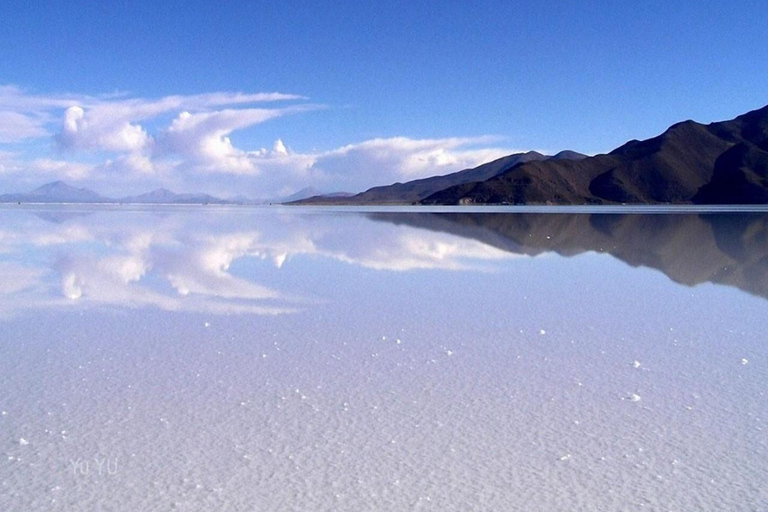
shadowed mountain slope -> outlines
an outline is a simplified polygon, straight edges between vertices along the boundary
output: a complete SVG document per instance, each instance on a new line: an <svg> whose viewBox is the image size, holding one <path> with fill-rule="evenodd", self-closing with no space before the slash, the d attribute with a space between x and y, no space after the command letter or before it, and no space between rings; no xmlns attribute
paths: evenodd
<svg viewBox="0 0 768 512"><path fill-rule="evenodd" d="M523 153L512 154L474 168L464 170L441 176L437 176L384 186L375 187L351 197L336 198L335 202L346 204L380 204L393 203L400 204L417 202L441 190L460 184L487 180L510 168L523 163L550 159L564 160L585 158L585 155L572 151L563 151L552 157L533 151ZM300 202L304 204L323 203L334 203L327 196L311 198Z"/></svg>
<svg viewBox="0 0 768 512"><path fill-rule="evenodd" d="M449 187L422 200L422 204L462 204L485 203L536 204L601 204L632 203L647 204L670 203L748 204L765 203L768 196L768 177L766 170L768 143L768 106L732 120L705 125L690 121L675 124L659 136L643 141L631 141L607 154L576 160L562 160L552 159L521 164L486 180Z"/></svg>

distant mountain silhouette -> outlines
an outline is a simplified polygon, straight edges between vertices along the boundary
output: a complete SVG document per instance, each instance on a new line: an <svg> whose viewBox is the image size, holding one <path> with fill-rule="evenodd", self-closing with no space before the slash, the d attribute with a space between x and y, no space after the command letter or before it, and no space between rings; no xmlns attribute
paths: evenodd
<svg viewBox="0 0 768 512"><path fill-rule="evenodd" d="M304 199L315 196L321 195L321 192L313 187L306 187L290 195L284 197L278 198L273 202L285 203L299 200Z"/></svg>
<svg viewBox="0 0 768 512"><path fill-rule="evenodd" d="M618 203L651 204L665 203L678 204L692 203L709 204L765 204L768 200L768 106L727 121L705 125L690 121L675 124L661 135L644 141L631 141L607 154L578 160L556 160L534 161L516 166L488 179L448 187L423 199L421 204L462 204L485 203L534 204L613 204Z"/></svg>
<svg viewBox="0 0 768 512"><path fill-rule="evenodd" d="M230 204L251 205L288 203L313 196L324 197L333 199L344 198L354 195L346 192L339 192L323 194L314 188L308 187L288 196L269 199L251 199L241 195L229 199L225 199L202 193L176 193L164 188L159 188L143 194L118 198L111 198L102 196L95 192L85 188L75 188L61 181L56 181L44 185L28 193L14 193L0 195L0 203L67 203L146 204Z"/></svg>
<svg viewBox="0 0 768 512"><path fill-rule="evenodd" d="M336 202L347 204L380 204L393 203L397 204L417 202L439 191L456 185L487 180L519 164L534 161L543 161L549 159L572 159L577 160L586 157L573 151L563 151L552 157L533 151L524 153L512 154L474 168L464 170L441 176L437 176L384 186L374 187L364 192L350 197L332 198L328 196L314 197L301 201L302 204L308 204L319 203L323 204Z"/></svg>
<svg viewBox="0 0 768 512"><path fill-rule="evenodd" d="M343 192L338 192L323 194L313 187L307 187L287 196L268 199L251 199L241 195L226 199L202 193L176 193L164 188L159 188L143 194L118 198L111 198L102 196L95 192L85 188L75 188L61 181L56 181L44 185L28 193L14 193L0 195L0 203L67 203L146 204L230 204L251 205L287 203L314 196L335 199L345 198L355 194Z"/></svg>
<svg viewBox="0 0 768 512"><path fill-rule="evenodd" d="M267 202L277 204L284 204L304 200L310 198L336 199L349 197L355 194L340 191L340 192L325 193L321 192L313 187L306 187L288 196L274 198L267 201Z"/></svg>
<svg viewBox="0 0 768 512"><path fill-rule="evenodd" d="M68 185L62 181L56 181L44 185L35 189L28 193L5 194L0 196L0 202L24 202L47 203L75 202L80 203L101 203L110 202L111 200L101 196L95 192L85 188L76 188Z"/></svg>
<svg viewBox="0 0 768 512"><path fill-rule="evenodd" d="M205 194L177 194L166 189L160 188L144 194L116 199L102 196L91 190L84 188L75 188L61 181L56 181L44 185L26 193L16 193L0 195L0 203L93 203L116 204L120 203L141 204L229 204L233 202Z"/></svg>
<svg viewBox="0 0 768 512"><path fill-rule="evenodd" d="M590 252L609 254L633 266L657 269L677 283L693 286L707 282L730 286L768 299L768 213L654 214L597 214L459 213L410 213L368 213L370 219L441 232L476 240L511 253L532 256L552 252L568 257Z"/></svg>
<svg viewBox="0 0 768 512"><path fill-rule="evenodd" d="M329 198L332 200L338 198L343 198L352 196L355 194L343 192L324 193L313 187L307 187L287 196L277 197L255 201L251 201L245 204L286 204L305 200L311 198Z"/></svg>
<svg viewBox="0 0 768 512"><path fill-rule="evenodd" d="M136 196L130 196L122 198L116 201L123 203L136 204L228 204L232 201L222 199L206 194L177 194L169 190L163 188L159 188L150 192Z"/></svg>

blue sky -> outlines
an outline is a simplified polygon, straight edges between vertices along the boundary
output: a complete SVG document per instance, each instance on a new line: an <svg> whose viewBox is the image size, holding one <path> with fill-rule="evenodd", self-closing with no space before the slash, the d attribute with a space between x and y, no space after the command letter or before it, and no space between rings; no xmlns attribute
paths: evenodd
<svg viewBox="0 0 768 512"><path fill-rule="evenodd" d="M266 197L311 185L323 190L361 190L371 186L454 171L518 150L605 152L630 139L655 136L672 123L689 118L704 122L730 118L768 103L768 9L765 2L548 2L308 2L304 1L136 2L3 2L0 11L0 190L24 190L56 178L109 193L132 193L164 185L179 191L199 190Z"/></svg>

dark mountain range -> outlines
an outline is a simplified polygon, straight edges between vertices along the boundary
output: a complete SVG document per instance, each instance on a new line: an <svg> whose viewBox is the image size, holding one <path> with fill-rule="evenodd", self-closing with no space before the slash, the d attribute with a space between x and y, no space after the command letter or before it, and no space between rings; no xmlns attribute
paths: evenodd
<svg viewBox="0 0 768 512"><path fill-rule="evenodd" d="M335 192L323 194L322 196L328 198L335 198L350 197L356 195L356 194L348 192L340 191L339 192Z"/></svg>
<svg viewBox="0 0 768 512"><path fill-rule="evenodd" d="M314 197L298 202L302 204L326 204L330 203L357 204L388 204L415 203L439 191L456 185L487 180L506 170L522 163L534 161L542 161L550 159L559 160L569 159L578 160L586 157L573 151L563 151L552 157L533 151L525 153L512 154L474 168L464 170L441 176L437 176L384 186L375 187L359 194L348 197L333 198L328 196Z"/></svg>
<svg viewBox="0 0 768 512"><path fill-rule="evenodd" d="M659 136L643 141L631 141L607 154L576 160L551 159L528 162L508 169L489 179L448 187L423 199L421 204L459 204L490 203L529 204L613 204L617 203L650 204L668 203L673 204L751 204L768 202L768 106L730 120L705 125L690 121L675 124Z"/></svg>
<svg viewBox="0 0 768 512"><path fill-rule="evenodd" d="M633 266L657 269L674 281L689 286L710 283L730 286L768 299L768 213L689 214L555 214L447 213L374 213L367 216L373 220L401 224L476 240L514 254L533 256L550 252L569 257L589 252L609 254Z"/></svg>
<svg viewBox="0 0 768 512"><path fill-rule="evenodd" d="M571 150L563 150L552 156L550 159L557 160L580 160L586 158L588 156Z"/></svg>

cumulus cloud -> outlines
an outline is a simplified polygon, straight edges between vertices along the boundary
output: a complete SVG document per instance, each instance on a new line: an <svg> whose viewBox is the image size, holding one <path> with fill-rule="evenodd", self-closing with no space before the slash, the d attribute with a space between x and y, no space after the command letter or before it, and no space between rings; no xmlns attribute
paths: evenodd
<svg viewBox="0 0 768 512"><path fill-rule="evenodd" d="M510 148L486 146L495 139L489 137L430 139L414 139L403 137L379 138L348 145L328 151L303 153L290 151L281 138L277 140L272 150L263 149L248 153L246 166L259 176L260 187L274 195L284 195L310 185L325 191L343 190L350 192L361 191L374 186L444 174L472 167L518 151Z"/></svg>
<svg viewBox="0 0 768 512"><path fill-rule="evenodd" d="M278 139L274 144L273 148L273 152L276 154L281 155L287 155L288 151L282 140L283 139Z"/></svg>
<svg viewBox="0 0 768 512"><path fill-rule="evenodd" d="M61 132L57 135L57 140L63 147L71 149L95 149L116 152L135 152L144 150L151 139L145 130L139 125L133 124L127 120L110 115L109 109L93 109L87 117L83 108L79 106L72 106L65 110Z"/></svg>
<svg viewBox="0 0 768 512"><path fill-rule="evenodd" d="M174 123L175 125L183 115L182 125L187 126L191 124L215 124L217 119L226 125L227 121L235 123L229 131L246 127L274 116L269 116L258 120L238 124L237 120L253 119L254 111L279 112L275 110L245 108L190 114L188 110L203 110L217 107L285 100L304 99L300 96L278 93L261 93L253 94L231 93L216 93L188 96L170 96L155 100L131 99L115 101L103 101L86 108L76 105L67 108L64 115L62 128L56 139L65 149L95 149L115 152L144 151L153 141L145 129L138 123L168 113L184 110Z"/></svg>
<svg viewBox="0 0 768 512"><path fill-rule="evenodd" d="M12 157L0 155L0 173L30 182L36 177L85 180L103 193L122 193L131 183L152 188L182 186L180 192L202 190L226 195L245 194L258 198L286 195L310 185L321 190L358 192L374 186L444 174L475 166L517 151L494 145L498 140L488 137L424 139L402 137L380 137L325 150L295 151L278 137L271 149L240 146L233 142L231 134L279 117L325 108L321 105L308 104L305 96L275 92L259 93L221 92L192 95L174 95L153 99L131 97L123 93L107 95L33 94L14 86L0 86L0 143L17 144ZM36 138L55 142L48 154L41 153L40 144L32 151L21 146ZM294 104L262 108L259 103L286 101Z"/></svg>
<svg viewBox="0 0 768 512"><path fill-rule="evenodd" d="M191 95L173 95L156 99L132 98L124 93L98 96L66 94L34 94L17 87L0 85L0 143L18 143L23 141L46 138L54 141L56 150L45 156L38 150L28 157L17 150L12 157L5 153L0 160L0 172L6 175L19 174L19 180L30 181L38 174L43 180L55 175L62 179L79 180L87 178L124 182L124 178L184 181L182 174L209 171L229 173L257 173L258 169L247 156L247 152L234 146L229 137L231 133L282 115L315 107L305 104L305 96L275 92L258 93L220 92ZM254 104L295 100L302 105L283 108L255 108ZM169 117L174 120L163 128Z"/></svg>
<svg viewBox="0 0 768 512"><path fill-rule="evenodd" d="M260 93L223 92L192 95L173 95L156 99L126 98L121 95L106 95L102 96L57 94L49 95L32 94L12 85L0 86L0 142L17 142L21 140L47 136L51 134L45 126L59 124L55 139L62 149L102 151L121 153L144 151L152 142L152 137L141 123L164 114L175 114L182 111L209 111L216 108L249 105L259 103L307 99L303 96L276 92Z"/></svg>
<svg viewBox="0 0 768 512"><path fill-rule="evenodd" d="M234 147L229 137L233 131L258 124L283 114L285 110L275 109L230 109L219 111L194 114L184 111L174 120L162 136L161 150L182 155L190 159L192 164L205 170L236 173L245 173L254 172L256 168L248 157L246 152Z"/></svg>

